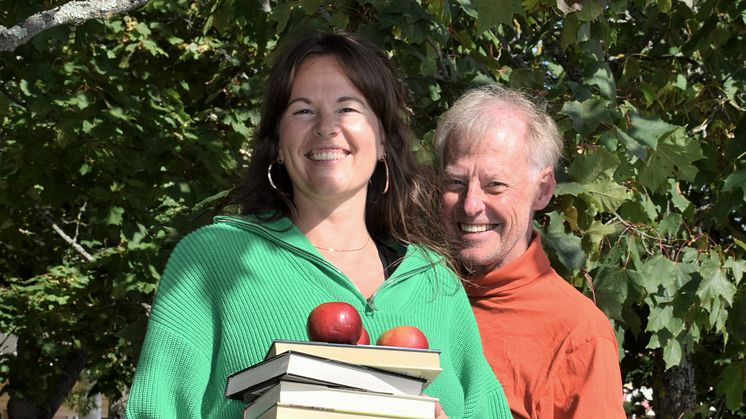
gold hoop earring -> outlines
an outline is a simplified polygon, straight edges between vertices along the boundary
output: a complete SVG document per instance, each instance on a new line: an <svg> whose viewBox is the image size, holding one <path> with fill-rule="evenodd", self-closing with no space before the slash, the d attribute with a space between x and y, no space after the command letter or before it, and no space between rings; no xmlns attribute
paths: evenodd
<svg viewBox="0 0 746 419"><path fill-rule="evenodd" d="M283 194L276 186L274 182L273 181L271 173L273 166L276 162L281 164L281 161L278 156L277 160L272 161L268 167L267 172L267 177L270 184L272 188L276 191L281 194Z"/></svg>
<svg viewBox="0 0 746 419"><path fill-rule="evenodd" d="M389 188L389 168L387 162L385 153L384 153L381 160L383 162L385 170L385 175L386 179L384 189L382 192L382 195L387 193Z"/></svg>

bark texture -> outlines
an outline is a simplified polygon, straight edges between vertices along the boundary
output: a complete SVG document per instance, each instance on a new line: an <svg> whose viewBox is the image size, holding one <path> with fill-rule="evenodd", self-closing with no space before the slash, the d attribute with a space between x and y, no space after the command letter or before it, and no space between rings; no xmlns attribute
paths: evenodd
<svg viewBox="0 0 746 419"><path fill-rule="evenodd" d="M12 51L27 42L35 35L47 29L64 24L80 24L91 19L105 18L132 10L146 3L150 0L85 0L83 1L71 1L55 8L32 15L22 22L10 28L0 25L0 51Z"/></svg>
<svg viewBox="0 0 746 419"><path fill-rule="evenodd" d="M678 365L666 370L664 362L660 353L655 358L653 387L654 391L653 406L657 418L668 419L679 419L687 412L691 411L696 405L695 382L695 376L691 353L684 352L681 361Z"/></svg>

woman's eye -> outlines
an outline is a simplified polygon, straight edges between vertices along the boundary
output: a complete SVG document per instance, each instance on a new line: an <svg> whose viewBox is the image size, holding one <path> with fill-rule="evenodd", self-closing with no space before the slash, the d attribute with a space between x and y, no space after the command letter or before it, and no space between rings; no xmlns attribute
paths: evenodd
<svg viewBox="0 0 746 419"><path fill-rule="evenodd" d="M300 109L292 112L293 115L304 115L313 113L308 109Z"/></svg>
<svg viewBox="0 0 746 419"><path fill-rule="evenodd" d="M340 113L351 113L358 112L355 108L347 107L340 109Z"/></svg>

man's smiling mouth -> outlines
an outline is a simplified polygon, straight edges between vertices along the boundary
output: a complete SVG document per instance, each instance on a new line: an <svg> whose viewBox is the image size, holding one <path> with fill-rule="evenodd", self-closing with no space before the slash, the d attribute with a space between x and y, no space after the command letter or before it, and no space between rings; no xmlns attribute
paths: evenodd
<svg viewBox="0 0 746 419"><path fill-rule="evenodd" d="M473 224L457 223L461 231L467 233L474 233L485 232L496 228L499 224Z"/></svg>

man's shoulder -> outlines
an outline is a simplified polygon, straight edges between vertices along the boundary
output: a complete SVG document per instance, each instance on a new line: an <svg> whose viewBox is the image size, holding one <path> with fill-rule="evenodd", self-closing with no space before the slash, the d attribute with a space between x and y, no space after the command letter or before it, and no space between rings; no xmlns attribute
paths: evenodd
<svg viewBox="0 0 746 419"><path fill-rule="evenodd" d="M584 294L579 290L553 271L552 274L548 279L548 287L551 291L547 290L548 297L553 300L551 305L553 308L551 315L556 316L559 321L572 324L571 328L576 329L579 331L587 330L589 333L600 329L605 331L610 330L610 322L608 318L598 307L595 303L592 296L590 297Z"/></svg>

